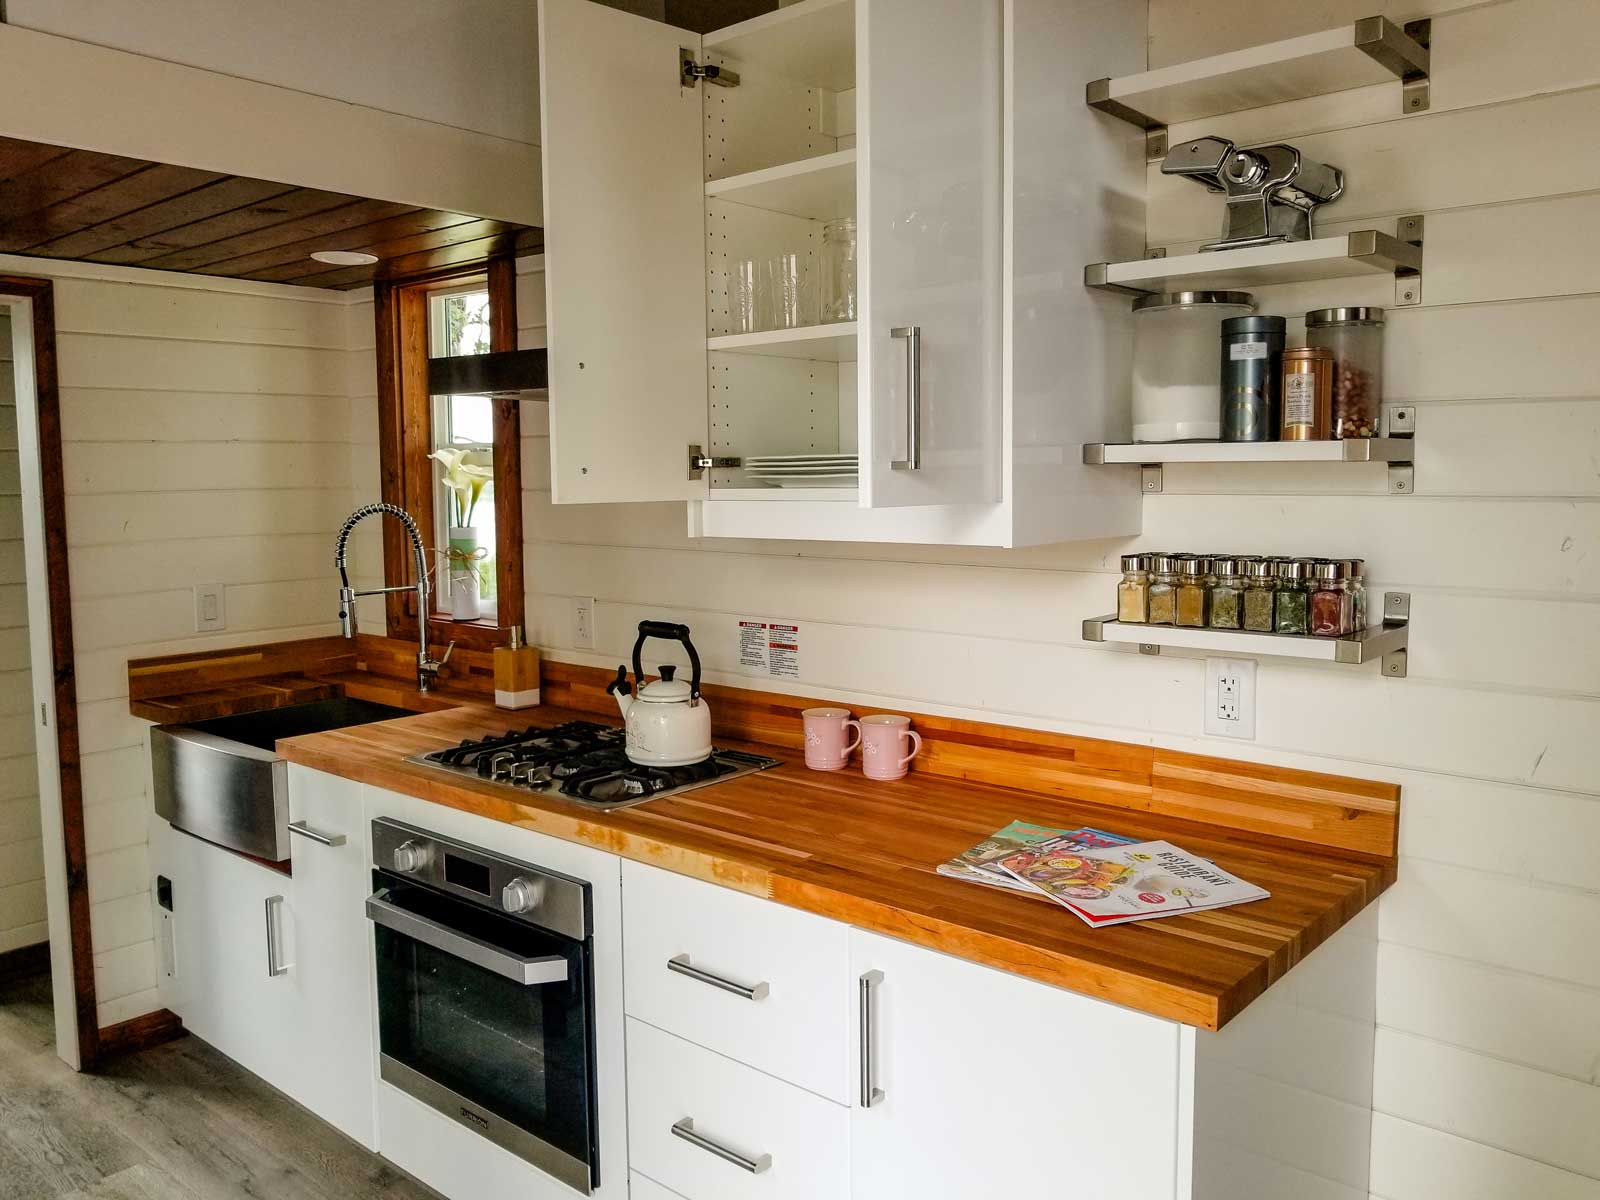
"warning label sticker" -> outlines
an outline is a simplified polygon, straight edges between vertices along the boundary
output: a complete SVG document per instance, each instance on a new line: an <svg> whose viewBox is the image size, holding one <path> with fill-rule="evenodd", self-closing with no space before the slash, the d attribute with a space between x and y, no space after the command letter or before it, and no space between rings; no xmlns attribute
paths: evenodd
<svg viewBox="0 0 1600 1200"><path fill-rule="evenodd" d="M778 678L800 679L800 632L798 623L753 619L739 621L737 656L740 669L749 674Z"/></svg>

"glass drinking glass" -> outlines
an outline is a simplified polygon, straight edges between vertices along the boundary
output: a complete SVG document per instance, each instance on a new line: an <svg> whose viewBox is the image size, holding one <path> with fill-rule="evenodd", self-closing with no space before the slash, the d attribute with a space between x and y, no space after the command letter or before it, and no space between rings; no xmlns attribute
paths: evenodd
<svg viewBox="0 0 1600 1200"><path fill-rule="evenodd" d="M763 313L761 277L765 272L765 264L748 259L735 263L728 276L728 303L730 332L737 334L755 332L765 327L762 323Z"/></svg>
<svg viewBox="0 0 1600 1200"><path fill-rule="evenodd" d="M804 262L798 253L789 252L770 257L765 263L770 283L770 318L769 329L795 329L810 323L806 294L808 279Z"/></svg>

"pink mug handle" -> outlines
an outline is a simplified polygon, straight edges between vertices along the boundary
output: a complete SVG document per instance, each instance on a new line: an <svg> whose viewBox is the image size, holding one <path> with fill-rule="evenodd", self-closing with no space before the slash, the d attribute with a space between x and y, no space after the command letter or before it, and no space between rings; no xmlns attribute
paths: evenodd
<svg viewBox="0 0 1600 1200"><path fill-rule="evenodd" d="M905 729L902 736L911 740L914 744L910 754L900 760L898 766L905 767L916 757L922 747L922 740L919 734L913 730Z"/></svg>
<svg viewBox="0 0 1600 1200"><path fill-rule="evenodd" d="M854 726L856 733L855 741L849 744L842 752L842 757L847 759L853 751L861 745L863 734L860 722L853 718L845 721L844 728L848 729Z"/></svg>

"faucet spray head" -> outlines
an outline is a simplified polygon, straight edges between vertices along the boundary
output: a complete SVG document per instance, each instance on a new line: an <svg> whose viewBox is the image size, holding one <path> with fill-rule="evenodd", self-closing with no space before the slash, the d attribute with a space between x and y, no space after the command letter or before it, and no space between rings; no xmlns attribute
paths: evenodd
<svg viewBox="0 0 1600 1200"><path fill-rule="evenodd" d="M342 636L348 639L355 639L357 631L356 595L352 587L344 586L339 589L340 609L339 616Z"/></svg>

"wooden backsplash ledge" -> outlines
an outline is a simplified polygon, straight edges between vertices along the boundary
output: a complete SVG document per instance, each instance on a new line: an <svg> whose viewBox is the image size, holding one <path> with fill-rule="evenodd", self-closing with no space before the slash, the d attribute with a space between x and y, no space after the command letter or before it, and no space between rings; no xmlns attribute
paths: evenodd
<svg viewBox="0 0 1600 1200"><path fill-rule="evenodd" d="M910 716L924 739L924 749L911 765L914 772L1070 798L1109 807L1149 812L1386 859L1396 856L1400 788L1393 784L1195 755L1157 748L884 708ZM493 692L491 654L457 648L436 692L423 695L414 691L415 643L363 634L356 642L330 637L129 661L130 709L135 716L158 722L189 721L347 694L421 710L484 702ZM830 700L706 684L717 737L802 751L801 710ZM616 701L604 692L611 671L544 660L541 683L544 705L617 721Z"/></svg>

